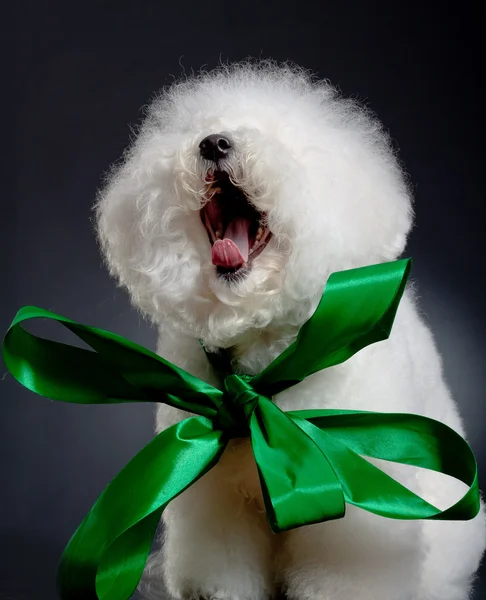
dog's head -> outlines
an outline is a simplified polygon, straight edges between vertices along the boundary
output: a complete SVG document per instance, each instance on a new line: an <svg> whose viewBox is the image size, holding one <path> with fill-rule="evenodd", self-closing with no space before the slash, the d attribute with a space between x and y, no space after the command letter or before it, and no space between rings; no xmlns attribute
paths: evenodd
<svg viewBox="0 0 486 600"><path fill-rule="evenodd" d="M385 133L375 119L352 102L341 99L326 82L315 82L302 69L263 63L227 67L174 84L153 103L135 141L121 165L114 169L97 205L98 227L102 246L111 270L129 291L135 304L156 321L170 320L174 326L203 339L208 345L229 346L250 329L301 324L315 307L331 272L395 258L402 252L411 223L410 193Z"/></svg>

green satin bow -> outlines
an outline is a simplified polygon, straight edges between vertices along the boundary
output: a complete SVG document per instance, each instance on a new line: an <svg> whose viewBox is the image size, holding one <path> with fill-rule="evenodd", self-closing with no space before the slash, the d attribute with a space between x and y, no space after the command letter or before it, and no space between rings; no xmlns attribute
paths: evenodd
<svg viewBox="0 0 486 600"><path fill-rule="evenodd" d="M159 434L108 485L65 548L57 576L63 600L126 600L133 593L140 579L161 514L168 503L213 467L218 461L231 437L250 437L260 478L268 519L274 532L345 516L345 502L382 516L398 519L472 519L479 511L479 497L476 460L467 443L453 430L434 420L416 415L379 413L345 410L315 410L282 412L269 398L319 370L342 363L365 346L388 338L412 263L409 259L332 274L328 281L320 303L313 316L302 327L295 342L256 377L232 374L224 380L224 390L216 389L146 349L112 333L76 323L39 308L25 306L16 316L2 344L5 363L15 378L30 390L52 399L76 403L163 402L198 415L186 419ZM441 512L368 462L359 455L423 467L448 474L464 482L470 488L457 504ZM40 317L57 320L89 345L95 352L35 337L20 327L23 321Z"/></svg>

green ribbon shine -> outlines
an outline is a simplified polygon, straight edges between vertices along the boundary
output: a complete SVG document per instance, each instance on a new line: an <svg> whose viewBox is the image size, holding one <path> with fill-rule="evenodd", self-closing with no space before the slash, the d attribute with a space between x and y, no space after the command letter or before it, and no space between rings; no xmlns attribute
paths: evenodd
<svg viewBox="0 0 486 600"><path fill-rule="evenodd" d="M281 411L270 398L316 372L343 362L368 345L388 338L411 267L410 259L334 273L329 279L317 310L301 329L294 343L257 376L228 374L223 391L205 383L152 352L113 333L80 324L40 308L24 307L19 311L5 337L2 353L9 372L24 386L46 398L80 404L99 404L129 402L162 402L195 414L160 433L119 473L105 489L64 550L58 572L59 591L63 600L128 600L141 577L161 515L168 503L216 465L231 438L249 436L259 474L268 520L274 533L305 525L344 517L346 502L387 518L471 520L480 508L476 462L472 450L461 436L440 422L418 415L339 410ZM429 469L457 478L470 487L461 500L443 512L437 509L361 457L366 456ZM35 318L48 318L61 323L95 351L88 350L36 337L22 328L22 322Z"/></svg>

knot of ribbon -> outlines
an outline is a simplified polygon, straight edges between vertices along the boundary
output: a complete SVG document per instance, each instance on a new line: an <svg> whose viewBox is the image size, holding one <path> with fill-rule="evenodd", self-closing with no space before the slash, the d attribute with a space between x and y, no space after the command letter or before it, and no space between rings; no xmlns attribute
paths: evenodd
<svg viewBox="0 0 486 600"><path fill-rule="evenodd" d="M217 413L217 420L222 430L224 430L229 437L247 437L250 433L250 429L249 425L251 416L259 401L259 395L252 386L252 377L242 375L232 374L224 378L224 392L223 401L220 406Z"/></svg>
<svg viewBox="0 0 486 600"><path fill-rule="evenodd" d="M476 460L470 447L460 435L438 421L419 415L327 409L283 412L271 399L315 372L342 363L364 347L388 338L412 264L409 259L335 273L330 277L315 313L301 328L295 341L257 376L227 375L223 391L207 384L154 353L111 332L84 325L36 307L23 307L16 315L4 339L2 350L5 364L14 377L27 388L47 398L79 404L97 404L129 402L163 402L194 414L157 435L106 487L63 551L58 571L58 586L62 600L128 600L139 583L161 515L167 504L212 468L218 461L231 437L249 437L258 469L268 521L275 533L304 525L344 517L346 502L378 515L396 519L436 519L465 520L475 517L480 507ZM364 456L435 470L459 479L467 486L464 497L442 512L373 465ZM34 336L22 327L23 322L37 317L56 320L86 343L92 350L72 346Z"/></svg>

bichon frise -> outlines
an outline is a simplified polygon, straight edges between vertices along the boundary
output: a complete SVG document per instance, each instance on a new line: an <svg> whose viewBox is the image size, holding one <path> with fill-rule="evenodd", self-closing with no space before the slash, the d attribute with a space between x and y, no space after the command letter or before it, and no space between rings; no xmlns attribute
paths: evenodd
<svg viewBox="0 0 486 600"><path fill-rule="evenodd" d="M402 252L412 223L411 192L385 132L375 118L354 102L342 99L328 83L315 81L304 71L288 65L245 62L173 84L151 105L145 122L122 164L114 169L97 205L99 235L110 270L128 290L135 305L156 323L160 331L158 351L165 358L217 387L222 384L198 341L232 365L233 371L256 375L293 341L301 325L313 314L331 272L397 259ZM170 504L164 514L164 550L149 561L150 576L164 579L169 592L177 599L265 600L280 591L295 600L466 600L485 545L484 512L470 522L392 521L348 505L345 518L273 535L266 521L256 469L247 440L233 440L217 466ZM443 378L441 362L431 334L419 315L410 289L402 299L390 340L365 348L346 363L321 371L273 399L282 409L341 408L416 413L438 419L464 435L458 411ZM430 472L383 462L380 467L443 510L464 494L463 484ZM162 404L157 409L157 432L188 415Z"/></svg>

